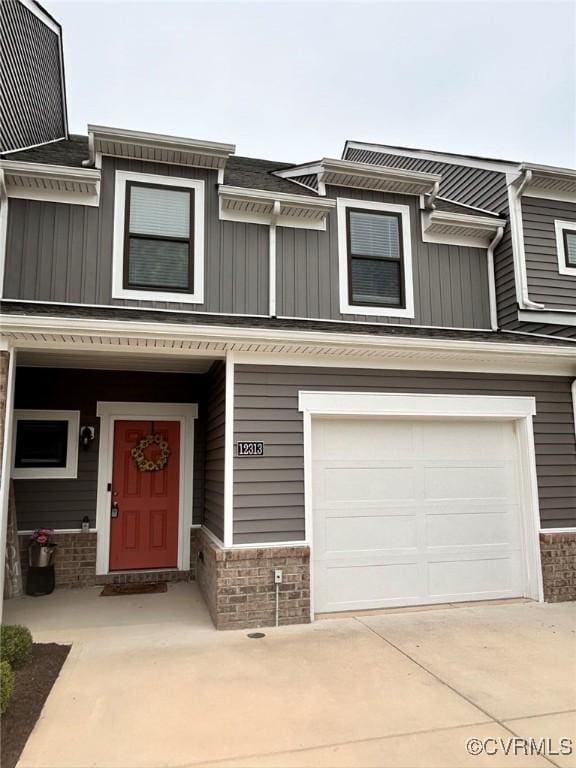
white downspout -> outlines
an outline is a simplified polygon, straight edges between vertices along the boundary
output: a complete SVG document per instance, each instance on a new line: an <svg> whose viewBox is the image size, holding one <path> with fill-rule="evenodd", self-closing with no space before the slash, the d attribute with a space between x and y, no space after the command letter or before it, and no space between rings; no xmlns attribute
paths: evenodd
<svg viewBox="0 0 576 768"><path fill-rule="evenodd" d="M8 198L5 180L5 174L3 169L0 169L0 297L3 297L5 267L7 252L7 233L8 211Z"/></svg>
<svg viewBox="0 0 576 768"><path fill-rule="evenodd" d="M276 234L277 220L280 214L281 205L280 201L274 201L272 217L269 228L269 313L271 317L275 317L277 313L276 304L277 281Z"/></svg>
<svg viewBox="0 0 576 768"><path fill-rule="evenodd" d="M525 188L532 179L532 170L526 169L521 180L517 185L518 177L508 185L509 193L510 222L512 229L512 240L517 299L518 304L520 309L538 310L545 309L545 305L530 300L529 296L525 255L521 201L521 196Z"/></svg>
<svg viewBox="0 0 576 768"><path fill-rule="evenodd" d="M436 208L435 204L435 200L439 193L440 183L439 181L435 181L433 186L433 190L425 199L424 206L420 206L430 211Z"/></svg>
<svg viewBox="0 0 576 768"><path fill-rule="evenodd" d="M504 231L504 227L498 227L496 233L490 243L487 250L488 264L489 297L490 305L490 310L491 326L492 330L498 330L498 322L495 275L494 252L497 246L502 239Z"/></svg>

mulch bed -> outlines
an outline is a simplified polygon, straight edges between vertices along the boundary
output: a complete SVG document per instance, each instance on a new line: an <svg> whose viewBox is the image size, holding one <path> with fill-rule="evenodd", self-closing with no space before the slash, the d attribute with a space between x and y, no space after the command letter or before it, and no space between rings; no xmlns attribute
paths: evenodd
<svg viewBox="0 0 576 768"><path fill-rule="evenodd" d="M42 644L34 643L31 658L23 668L15 671L14 692L6 713L0 719L0 761L3 768L14 768L30 734L35 726L47 698L70 650L70 646L52 643Z"/></svg>
<svg viewBox="0 0 576 768"><path fill-rule="evenodd" d="M150 582L132 584L116 584L106 585L99 596L114 596L129 595L148 594L163 593L167 591L167 586L165 582L154 583Z"/></svg>

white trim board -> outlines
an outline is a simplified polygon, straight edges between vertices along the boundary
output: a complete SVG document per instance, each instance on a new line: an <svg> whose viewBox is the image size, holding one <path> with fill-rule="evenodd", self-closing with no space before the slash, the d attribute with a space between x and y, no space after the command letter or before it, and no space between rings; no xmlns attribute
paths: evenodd
<svg viewBox="0 0 576 768"><path fill-rule="evenodd" d="M14 400L17 356L17 352L13 349L7 350L9 355L6 387L4 433L1 458L0 489L0 594L4 594L6 544L8 517L10 479L10 470L12 458L14 411ZM3 606L3 601L0 601L0 623L2 618Z"/></svg>
<svg viewBox="0 0 576 768"><path fill-rule="evenodd" d="M80 411L74 410L26 409L15 409L13 419L15 425L13 438L11 468L11 477L15 479L25 479L29 480L44 479L76 479L78 475L78 458L80 423ZM68 425L67 436L66 463L65 467L15 467L16 445L19 421L66 421Z"/></svg>
<svg viewBox="0 0 576 768"><path fill-rule="evenodd" d="M340 311L343 314L354 314L389 317L411 318L415 317L414 304L413 274L410 217L410 207L406 205L400 205L353 199L337 198L337 213ZM401 308L376 306L353 305L349 303L349 280L347 236L347 212L349 208L371 211L396 213L401 215L402 227L403 262L405 307Z"/></svg>
<svg viewBox="0 0 576 768"><path fill-rule="evenodd" d="M518 310L518 320L522 322L541 324L561 325L566 326L576 326L576 309L572 310L525 310ZM555 338L550 335L546 338ZM570 341L574 339L567 339Z"/></svg>
<svg viewBox="0 0 576 768"><path fill-rule="evenodd" d="M234 370L235 363L234 354L230 352L226 355L225 388L225 443L224 476L224 546L229 547L233 545L234 483Z"/></svg>
<svg viewBox="0 0 576 768"><path fill-rule="evenodd" d="M576 232L576 221L570 221L554 220L556 243L558 265L559 273L565 275L576 276L576 265L568 267L565 249L564 238L564 231L568 230L572 232Z"/></svg>
<svg viewBox="0 0 576 768"><path fill-rule="evenodd" d="M153 174L122 171L116 171L115 180L113 257L112 262L112 297L145 301L159 301L198 304L204 303L204 269L205 255L204 238L205 216L205 182L201 180ZM124 251L126 182L136 182L140 184L161 185L193 190L194 202L193 231L189 234L193 241L193 292L189 293L172 292L157 290L150 291L124 288Z"/></svg>
<svg viewBox="0 0 576 768"><path fill-rule="evenodd" d="M100 420L100 437L98 465L96 524L97 535L96 575L105 575L109 573L110 521L111 496L107 486L112 480L114 436L114 422L118 420L128 420L179 421L181 432L179 514L178 547L177 570L190 570L190 541L189 530L192 524L193 506L194 427L194 421L198 416L198 406L193 404L118 402L109 402L97 401L97 416Z"/></svg>
<svg viewBox="0 0 576 768"><path fill-rule="evenodd" d="M526 597L543 601L543 580L541 567L539 538L540 526L539 505L532 418L536 411L536 403L534 397L509 397L501 396L369 393L361 392L313 392L302 390L299 394L299 409L303 414L304 436L304 456L305 520L306 540L311 548L311 562L313 558L312 448L312 420L314 416L369 416L391 418L411 418L470 420L502 420L515 421L521 483L521 507L523 511L523 544L526 555ZM311 619L314 620L313 586L311 582Z"/></svg>

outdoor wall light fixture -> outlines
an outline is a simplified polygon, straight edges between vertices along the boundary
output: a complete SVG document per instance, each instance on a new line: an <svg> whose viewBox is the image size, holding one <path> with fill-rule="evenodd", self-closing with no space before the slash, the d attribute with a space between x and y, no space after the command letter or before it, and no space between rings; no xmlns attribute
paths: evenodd
<svg viewBox="0 0 576 768"><path fill-rule="evenodd" d="M91 426L82 426L80 432L80 443L83 449L86 450L89 448L90 443L94 440L95 436L95 428Z"/></svg>

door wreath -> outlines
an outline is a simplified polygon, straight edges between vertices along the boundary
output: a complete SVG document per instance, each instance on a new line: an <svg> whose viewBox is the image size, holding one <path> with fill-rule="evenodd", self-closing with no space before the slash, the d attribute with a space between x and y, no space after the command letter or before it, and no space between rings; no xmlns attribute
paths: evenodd
<svg viewBox="0 0 576 768"><path fill-rule="evenodd" d="M150 434L141 440L135 447L131 449L131 455L135 465L141 472L162 470L167 464L170 454L170 450L168 444L161 435L157 434ZM160 452L158 458L154 461L147 457L145 453L146 449L152 445L158 446Z"/></svg>

